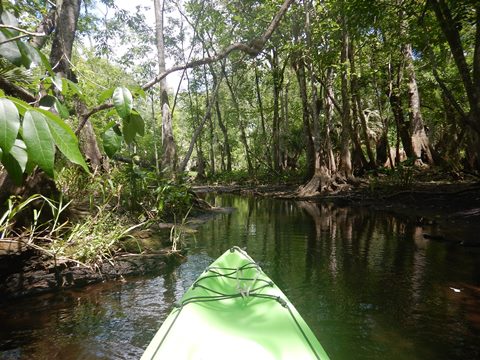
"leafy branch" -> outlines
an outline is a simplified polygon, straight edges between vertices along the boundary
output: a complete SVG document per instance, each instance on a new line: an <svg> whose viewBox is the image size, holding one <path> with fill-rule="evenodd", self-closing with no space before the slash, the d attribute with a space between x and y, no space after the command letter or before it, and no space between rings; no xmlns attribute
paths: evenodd
<svg viewBox="0 0 480 360"><path fill-rule="evenodd" d="M159 74L153 79L144 84L141 88L144 90L148 90L159 82L171 73L197 67L203 65L211 64L227 58L230 53L237 51L244 52L253 57L255 57L261 52L272 35L279 25L282 18L295 0L285 0L267 28L263 34L248 43L235 43L228 46L222 51L215 55L196 60L193 60L184 64L172 67ZM96 113L113 107L113 103L104 103L80 115L80 120L79 125L76 130L77 135L81 131L90 117Z"/></svg>

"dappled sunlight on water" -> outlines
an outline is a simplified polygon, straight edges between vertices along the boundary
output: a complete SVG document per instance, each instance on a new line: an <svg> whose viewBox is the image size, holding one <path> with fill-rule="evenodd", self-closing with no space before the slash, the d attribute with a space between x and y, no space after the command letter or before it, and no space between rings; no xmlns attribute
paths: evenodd
<svg viewBox="0 0 480 360"><path fill-rule="evenodd" d="M188 260L177 268L148 277L127 279L125 283L102 284L84 289L18 301L4 305L0 310L0 359L16 358L83 359L137 359L174 304L197 277L213 260L234 244L245 248L286 294L305 319L333 359L480 359L480 249L469 249L456 245L436 242L423 238L423 228L414 222L365 209L247 197L207 195L209 201L219 206L234 207L236 211L222 214L203 225L190 241Z"/></svg>

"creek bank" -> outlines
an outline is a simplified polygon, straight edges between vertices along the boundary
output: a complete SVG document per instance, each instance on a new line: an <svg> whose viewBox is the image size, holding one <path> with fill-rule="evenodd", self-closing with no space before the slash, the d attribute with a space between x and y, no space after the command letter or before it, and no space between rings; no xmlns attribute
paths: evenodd
<svg viewBox="0 0 480 360"><path fill-rule="evenodd" d="M254 196L262 196L318 203L332 203L340 207L349 206L357 206L370 208L375 211L387 212L397 216L412 218L423 228L423 235L426 240L454 243L463 246L480 246L480 185L478 181L453 182L444 180L438 181L422 181L416 182L406 188L391 186L379 186L375 187L366 181L357 187L345 188L341 191L318 194L306 197L298 197L298 185L274 185L248 186L234 185L199 186L194 189L199 192L210 192L229 193Z"/></svg>
<svg viewBox="0 0 480 360"><path fill-rule="evenodd" d="M27 250L18 255L3 255L0 259L1 266L0 271L0 301L15 298L65 289L81 287L104 281L121 279L125 276L141 275L163 269L167 266L176 264L182 261L183 256L177 252L164 251L156 254L127 254L116 256L112 262L107 261L90 267L82 266L75 262L67 259L56 261L49 256L34 250Z"/></svg>
<svg viewBox="0 0 480 360"><path fill-rule="evenodd" d="M170 266L176 266L185 260L185 250L171 251L170 233L174 226L181 237L186 236L195 232L197 227L221 213L232 211L232 209L213 208L208 210L196 211L195 215L189 217L185 224L180 225L172 223L158 223L148 229L137 231L130 237L122 241L123 251L117 253L112 260L106 260L90 266L84 266L73 260L64 258L56 260L46 253L18 243L0 241L0 302L10 299L73 288L77 288L105 281L121 280L128 276L137 276L159 272Z"/></svg>

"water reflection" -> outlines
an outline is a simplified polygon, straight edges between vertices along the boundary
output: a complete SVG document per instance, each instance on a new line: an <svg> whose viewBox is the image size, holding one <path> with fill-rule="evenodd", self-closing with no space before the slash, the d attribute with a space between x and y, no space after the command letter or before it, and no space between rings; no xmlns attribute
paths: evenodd
<svg viewBox="0 0 480 360"><path fill-rule="evenodd" d="M333 359L431 359L480 358L480 256L479 249L467 249L424 239L422 228L414 222L365 209L247 197L209 195L208 200L218 206L233 207L235 211L223 214L203 225L191 240L188 260L178 268L146 278L129 279L126 283L105 284L77 291L28 299L0 307L0 358L97 359L134 359L138 358L174 303L210 262L234 244L245 248L261 265L265 271L286 293L307 321Z"/></svg>
<svg viewBox="0 0 480 360"><path fill-rule="evenodd" d="M479 296L465 290L458 294L451 290L452 284L466 283L477 288L480 282L478 271L480 260L479 251L427 240L423 237L423 228L413 221L363 209L305 202L274 201L267 199L255 201L229 196L216 199L218 205L237 207L237 212L215 220L206 226L210 228L197 234L198 243L209 242L208 249L212 258L234 244L244 246L286 293L304 316L334 359L405 359L409 358L436 359L473 358L480 358L480 338L477 334Z"/></svg>

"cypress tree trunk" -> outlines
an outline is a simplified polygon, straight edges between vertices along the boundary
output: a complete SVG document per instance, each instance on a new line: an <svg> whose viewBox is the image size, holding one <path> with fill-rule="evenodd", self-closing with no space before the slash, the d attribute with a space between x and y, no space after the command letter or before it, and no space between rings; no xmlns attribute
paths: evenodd
<svg viewBox="0 0 480 360"><path fill-rule="evenodd" d="M433 164L432 154L430 150L430 144L425 129L420 109L420 99L417 86L414 66L412 48L411 44L407 44L404 49L405 53L407 76L408 74L408 81L409 111L411 139L413 154L415 157L415 165L422 165L422 153L429 164Z"/></svg>

